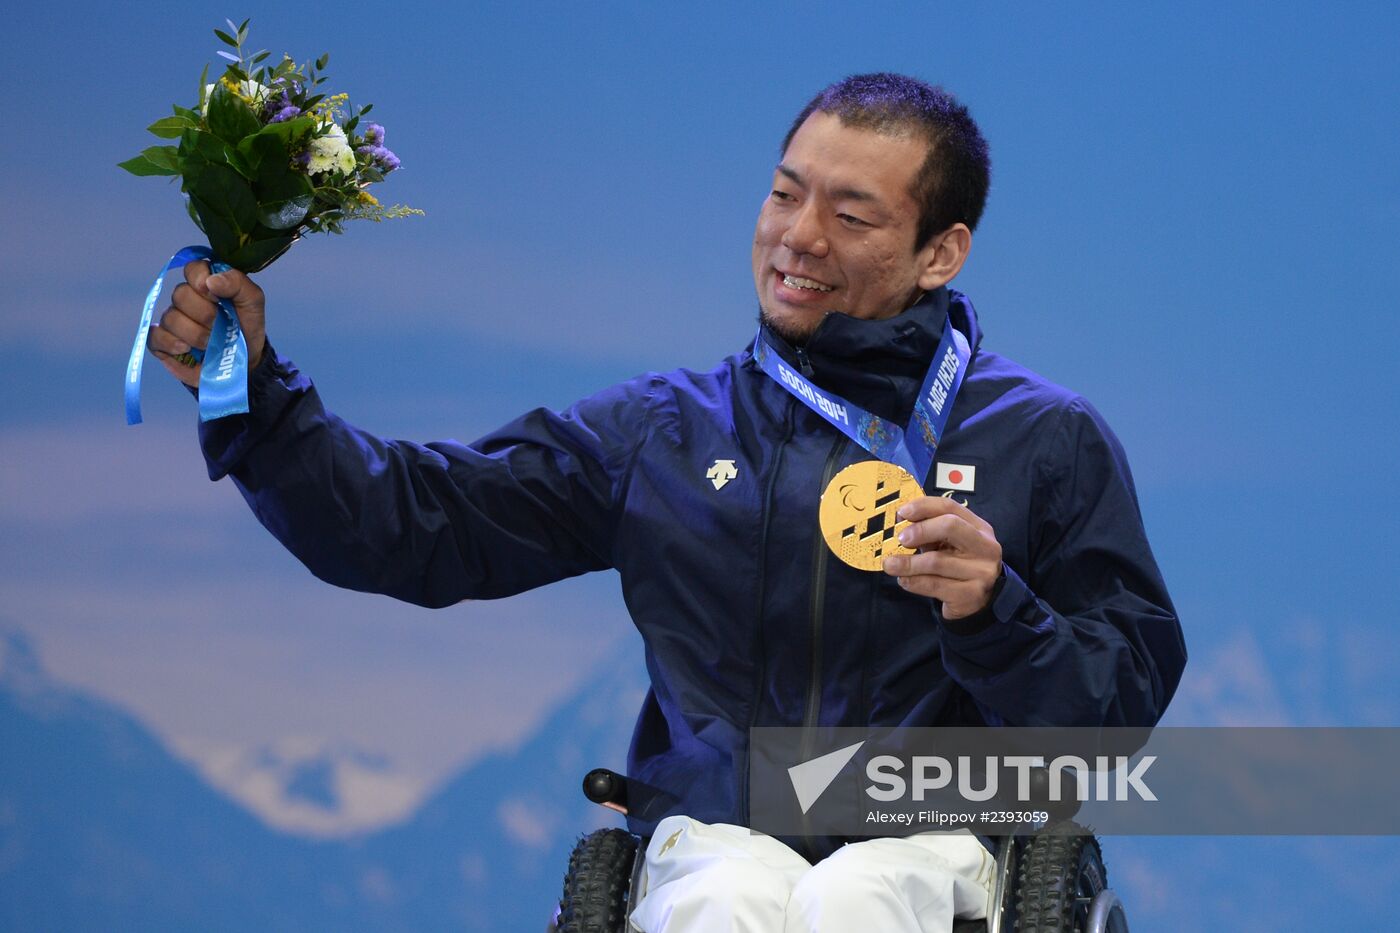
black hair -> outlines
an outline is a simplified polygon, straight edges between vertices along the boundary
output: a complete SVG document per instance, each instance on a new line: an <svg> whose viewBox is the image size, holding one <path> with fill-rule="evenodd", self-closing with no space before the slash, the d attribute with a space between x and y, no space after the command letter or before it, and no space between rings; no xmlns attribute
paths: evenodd
<svg viewBox="0 0 1400 933"><path fill-rule="evenodd" d="M928 142L928 152L910 191L921 210L914 248L917 252L935 236L959 221L974 231L984 209L990 180L989 147L967 109L944 89L907 76L891 73L872 73L848 77L820 91L797 116L782 143L784 155L798 129L814 111L834 114L845 125L893 136L918 135Z"/></svg>

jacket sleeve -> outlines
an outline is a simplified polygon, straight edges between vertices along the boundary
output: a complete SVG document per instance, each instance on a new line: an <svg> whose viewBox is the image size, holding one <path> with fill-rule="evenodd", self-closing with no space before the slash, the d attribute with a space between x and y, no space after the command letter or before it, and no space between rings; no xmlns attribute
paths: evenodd
<svg viewBox="0 0 1400 933"><path fill-rule="evenodd" d="M559 413L537 409L469 445L450 441L423 445L383 439L355 428L325 410L311 381L271 349L250 380L250 413L201 424L201 442L211 480L230 475L263 525L317 576L340 587L388 595L423 606L440 607L470 598L496 598L611 565L618 510L629 462L641 444L644 427L645 383L629 383L604 392Z"/></svg>
<svg viewBox="0 0 1400 933"><path fill-rule="evenodd" d="M1180 625L1149 547L1124 451L1106 423L1087 401L1076 397L1063 408L1033 480L1030 567L1020 569L1003 566L1004 579L989 608L971 619L941 622L945 662L951 675L972 694L990 721L1019 726L1152 726L1160 719L1180 679L1186 656Z"/></svg>

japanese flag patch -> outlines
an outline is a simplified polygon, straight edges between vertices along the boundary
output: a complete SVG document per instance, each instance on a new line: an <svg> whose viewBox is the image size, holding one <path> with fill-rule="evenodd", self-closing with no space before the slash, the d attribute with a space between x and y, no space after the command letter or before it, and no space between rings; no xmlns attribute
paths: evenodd
<svg viewBox="0 0 1400 933"><path fill-rule="evenodd" d="M936 468L936 479L935 484L937 488L968 492L975 492L975 483L976 467L972 465L948 463L937 463Z"/></svg>

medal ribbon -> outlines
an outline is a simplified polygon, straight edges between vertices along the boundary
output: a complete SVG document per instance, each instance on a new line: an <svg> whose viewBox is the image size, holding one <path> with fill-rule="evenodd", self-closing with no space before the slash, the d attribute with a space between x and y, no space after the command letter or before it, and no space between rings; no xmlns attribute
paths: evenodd
<svg viewBox="0 0 1400 933"><path fill-rule="evenodd" d="M934 462L937 448L947 423L954 399L962 383L971 354L966 337L949 320L945 323L943 335L923 383L908 426L903 428L832 393L823 391L786 364L766 340L761 326L755 342L752 356L770 377L807 406L874 456L902 467L922 484Z"/></svg>
<svg viewBox="0 0 1400 933"><path fill-rule="evenodd" d="M233 414L248 412L247 378L248 356L246 342L231 302L220 297L206 350L191 348L190 353L197 361L212 359L215 365L202 367L198 392L200 421L207 421ZM195 260L208 260L213 274L230 271L231 267L214 258L210 248L196 245L180 249L162 268L147 296L126 372L125 401L127 424L141 424L140 396L141 376L154 306L161 292L166 274Z"/></svg>

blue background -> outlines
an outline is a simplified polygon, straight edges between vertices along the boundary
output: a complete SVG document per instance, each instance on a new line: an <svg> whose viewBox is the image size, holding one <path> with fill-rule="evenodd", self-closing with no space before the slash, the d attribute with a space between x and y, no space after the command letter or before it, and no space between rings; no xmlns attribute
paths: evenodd
<svg viewBox="0 0 1400 933"><path fill-rule="evenodd" d="M323 587L256 526L230 484L208 484L195 446L193 401L151 361L142 427L122 424L121 375L145 290L164 259L197 236L174 185L124 174L114 164L157 142L141 129L177 102L189 105L223 16L252 16L252 44L304 60L330 50L331 88L371 101L405 167L376 192L428 214L304 242L264 274L271 339L317 381L330 407L364 428L411 439L472 438L535 405L559 406L641 370L707 366L751 339L755 306L749 261L753 222L788 122L817 88L850 72L895 69L943 84L970 105L992 147L994 185L960 288L974 298L991 347L1090 397L1130 453L1149 534L1184 623L1191 660L1168 723L1398 725L1400 645L1391 615L1397 516L1397 223L1400 219L1400 17L1394 4L704 4L389 5L349 2L212 8L48 3L11 11L0 44L5 100L0 280L0 625L12 636L0 687L21 694L14 658L31 645L52 683L126 712L180 762L294 836L337 837L408 819L464 770L574 727L559 718L586 685L640 678L639 649L611 578L575 581L505 602L429 612ZM1223 917L1240 929L1283 930L1380 919L1400 861L1393 839L1107 839L1110 871L1138 929L1186 929ZM61 863L46 875L27 861L15 825L28 825L16 791L0 798L0 906L18 903L18 871L55 900L70 899ZM513 777L482 785L502 802L484 811L539 864L558 863L577 824L532 821L508 805ZM400 789L397 810L373 813L375 795L335 777L356 762ZM493 928L538 929L534 906ZM74 773L60 768L43 785L61 799ZM297 767L266 766L270 748Z"/></svg>

